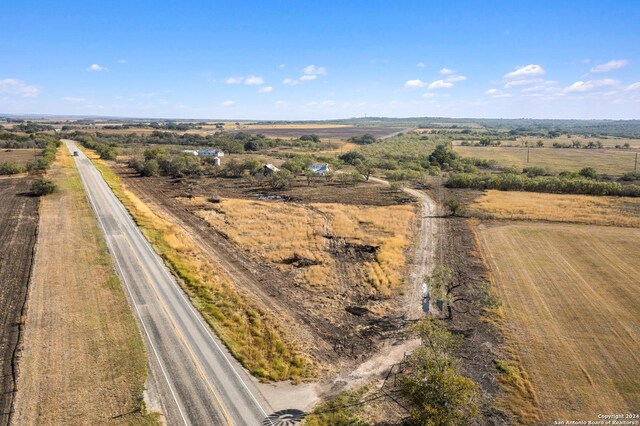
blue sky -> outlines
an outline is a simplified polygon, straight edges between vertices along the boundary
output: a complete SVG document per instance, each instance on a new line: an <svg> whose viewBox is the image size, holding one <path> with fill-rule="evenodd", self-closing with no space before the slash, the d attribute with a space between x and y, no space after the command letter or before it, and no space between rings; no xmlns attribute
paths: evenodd
<svg viewBox="0 0 640 426"><path fill-rule="evenodd" d="M324 1L130 1L92 2L71 0L62 2L21 0L4 2L0 37L0 113L32 113L182 118L295 119L319 119L364 116L421 116L535 118L640 118L640 1L576 1Z"/></svg>

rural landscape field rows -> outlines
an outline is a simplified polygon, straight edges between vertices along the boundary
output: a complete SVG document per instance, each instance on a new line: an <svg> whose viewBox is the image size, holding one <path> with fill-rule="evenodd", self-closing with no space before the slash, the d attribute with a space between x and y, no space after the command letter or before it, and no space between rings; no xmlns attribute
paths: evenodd
<svg viewBox="0 0 640 426"><path fill-rule="evenodd" d="M4 1L0 37L0 244L0 426L132 425L321 426L640 426L640 2L631 0L574 2L381 1L265 2L246 0L230 2L32 2Z"/></svg>
<svg viewBox="0 0 640 426"><path fill-rule="evenodd" d="M11 415L18 372L16 360L19 341L22 332L27 294L34 246L37 239L38 209L38 200L28 195L31 180L22 176L21 178L0 178L0 205L2 205L2 214L0 218L0 282L2 286L0 293L0 354L2 365L2 395L0 407L0 424L6 424Z"/></svg>
<svg viewBox="0 0 640 426"><path fill-rule="evenodd" d="M545 421L564 419L593 420L593 413L622 411L633 413L640 409L640 360L638 351L640 336L637 326L637 308L640 298L638 283L638 266L640 232L636 229L580 225L529 223L486 224L480 227L480 237L504 305L508 334L514 340L519 355L537 391L538 402Z"/></svg>

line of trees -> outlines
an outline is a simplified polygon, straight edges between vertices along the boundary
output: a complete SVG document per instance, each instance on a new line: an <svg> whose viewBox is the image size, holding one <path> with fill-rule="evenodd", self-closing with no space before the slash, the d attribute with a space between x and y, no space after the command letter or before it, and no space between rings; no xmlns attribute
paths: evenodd
<svg viewBox="0 0 640 426"><path fill-rule="evenodd" d="M512 173L492 174L455 173L446 181L446 186L450 188L469 188L482 190L493 189L508 191L517 191L576 194L621 196L640 197L640 185L632 184L622 184L618 182L600 181L581 175L576 176L572 174L557 176L530 176Z"/></svg>

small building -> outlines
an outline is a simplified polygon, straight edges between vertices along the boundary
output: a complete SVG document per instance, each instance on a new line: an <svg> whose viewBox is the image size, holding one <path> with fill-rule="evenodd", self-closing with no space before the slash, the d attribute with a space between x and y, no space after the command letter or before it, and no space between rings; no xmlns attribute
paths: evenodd
<svg viewBox="0 0 640 426"><path fill-rule="evenodd" d="M208 157L223 157L225 153L221 150L212 148L204 148L197 151L198 155Z"/></svg>
<svg viewBox="0 0 640 426"><path fill-rule="evenodd" d="M331 169L329 164L312 164L307 168L312 172L317 175L324 176L331 172Z"/></svg>
<svg viewBox="0 0 640 426"><path fill-rule="evenodd" d="M266 176L271 175L269 174L275 173L280 171L281 170L272 164L267 164L263 166L263 175Z"/></svg>
<svg viewBox="0 0 640 426"><path fill-rule="evenodd" d="M194 150L182 150L182 153L185 154L190 155L197 156L199 155L198 151Z"/></svg>

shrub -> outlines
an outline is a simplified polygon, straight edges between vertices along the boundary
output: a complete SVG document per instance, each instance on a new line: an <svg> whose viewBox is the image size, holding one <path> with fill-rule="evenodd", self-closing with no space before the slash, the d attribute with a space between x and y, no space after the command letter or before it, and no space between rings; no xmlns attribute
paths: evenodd
<svg viewBox="0 0 640 426"><path fill-rule="evenodd" d="M285 169L281 169L280 171L270 174L267 180L269 184L273 190L283 190L291 188L295 180L294 176L289 170Z"/></svg>
<svg viewBox="0 0 640 426"><path fill-rule="evenodd" d="M36 196L42 196L50 194L56 191L56 187L54 183L50 180L45 178L38 178L32 183L31 188L31 193Z"/></svg>
<svg viewBox="0 0 640 426"><path fill-rule="evenodd" d="M25 167L19 165L6 162L2 162L4 163L0 163L0 175L11 175L21 173L25 171Z"/></svg>
<svg viewBox="0 0 640 426"><path fill-rule="evenodd" d="M585 167L579 171L579 174L584 177L590 179L597 179L598 177L597 171L594 168L590 167Z"/></svg>
<svg viewBox="0 0 640 426"><path fill-rule="evenodd" d="M143 166L141 172L142 175L147 177L156 176L160 173L160 167L158 161L154 159L150 159L145 161Z"/></svg>
<svg viewBox="0 0 640 426"><path fill-rule="evenodd" d="M523 173L530 177L539 176L543 176L547 175L547 172L545 168L540 166L528 166L523 169Z"/></svg>
<svg viewBox="0 0 640 426"><path fill-rule="evenodd" d="M464 208L463 204L457 198L453 197L448 197L444 203L445 207L450 211L451 216L457 216L461 214L463 212Z"/></svg>

